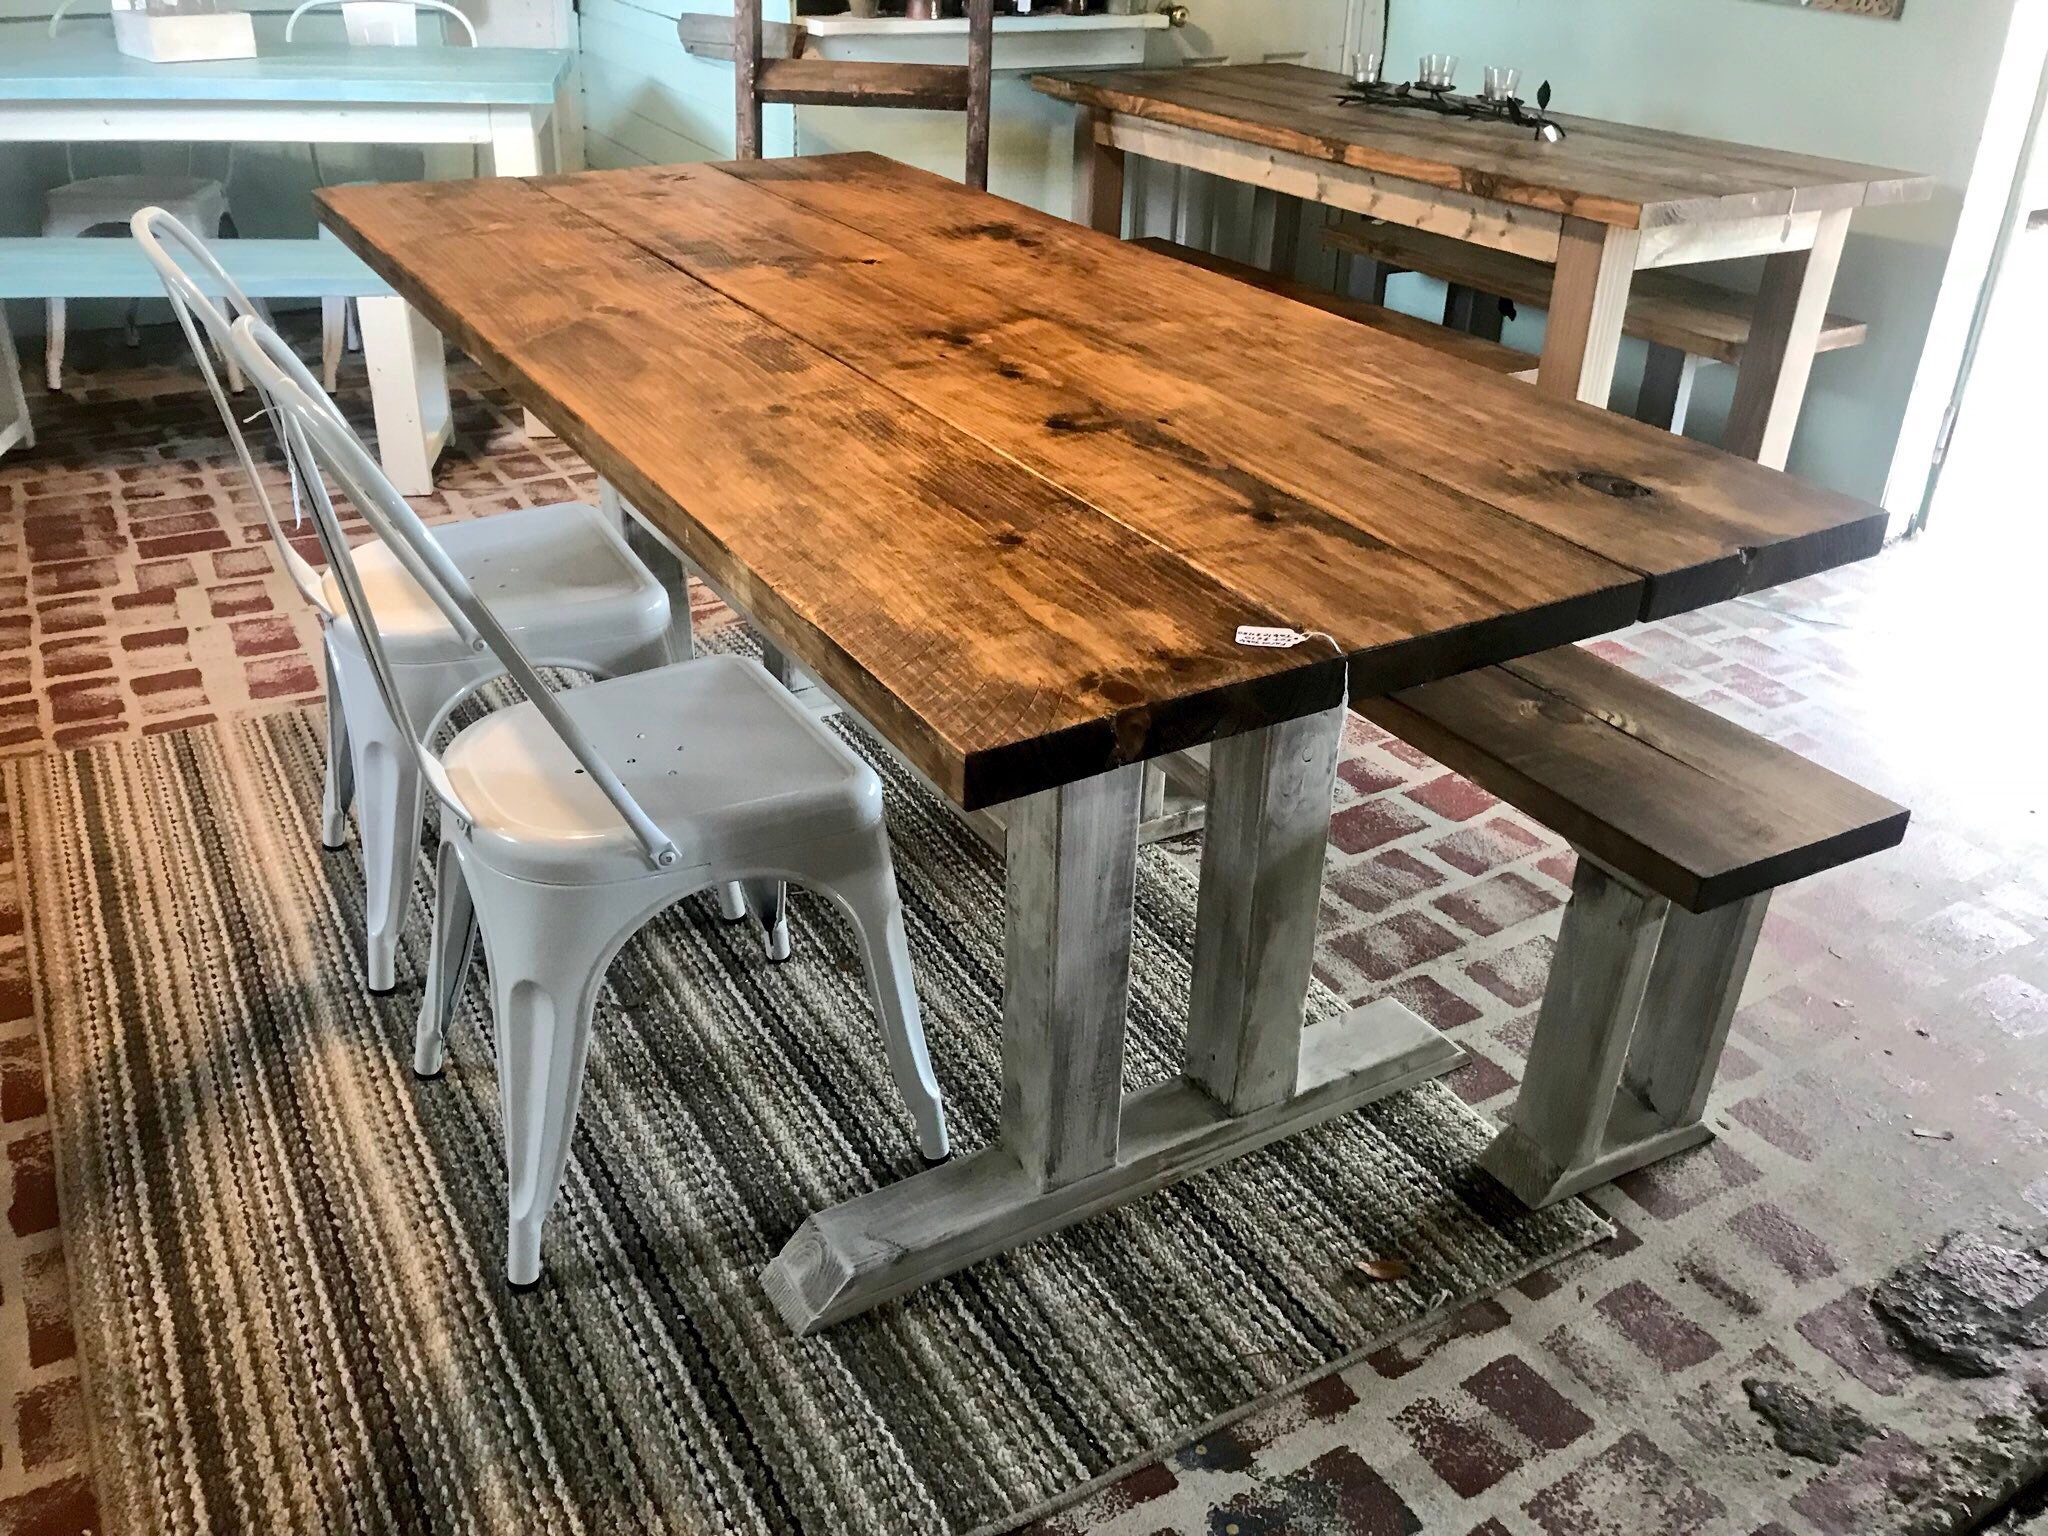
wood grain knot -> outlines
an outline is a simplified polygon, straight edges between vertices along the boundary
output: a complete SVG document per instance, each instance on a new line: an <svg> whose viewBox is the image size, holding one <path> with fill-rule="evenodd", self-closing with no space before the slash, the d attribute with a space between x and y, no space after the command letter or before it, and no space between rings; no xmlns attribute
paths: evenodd
<svg viewBox="0 0 2048 1536"><path fill-rule="evenodd" d="M1625 500L1646 498L1654 494L1651 488L1622 476L1600 471L1583 471L1576 476L1579 483L1601 494Z"/></svg>

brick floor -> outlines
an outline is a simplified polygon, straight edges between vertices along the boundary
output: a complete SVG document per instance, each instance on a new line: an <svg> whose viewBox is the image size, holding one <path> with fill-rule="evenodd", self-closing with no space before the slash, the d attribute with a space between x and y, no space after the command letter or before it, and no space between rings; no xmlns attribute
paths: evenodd
<svg viewBox="0 0 2048 1536"><path fill-rule="evenodd" d="M2030 636L1996 628L2002 614L2030 615L2025 562L1981 556L1965 539L1927 539L1858 568L1599 641L1600 653L1909 803L1916 817L1905 848L1787 890L1774 903L1711 1111L1717 1141L1592 1196L1619 1226L1616 1239L1430 1326L1039 1523L1037 1536L1439 1531L1476 1536L1885 1531L1904 1524L1897 1500L1976 1428L2011 1383L1960 1383L1923 1368L1891 1341L1866 1304L1876 1278L1957 1225L2039 1222L2048 1205L2048 899L2043 782L2031 736ZM210 405L153 336L142 366L98 367L84 337L76 398L37 404L41 445L0 461L0 754L39 751L317 698L312 626L271 557L253 500L236 489ZM1340 773L1318 972L1352 1000L1395 995L1473 1052L1450 1085L1488 1116L1503 1113L1519 1078L1573 861L1557 839L1355 718ZM0 1531L0 1536L86 1531L95 1519L12 841L0 810ZM524 439L504 397L465 367L454 372L458 442L422 512L447 519L590 493L591 476L560 443ZM1748 1409L1740 1381L1764 1373L1850 1406L1887 1432L1834 1469L1786 1456ZM343 403L363 417L359 368Z"/></svg>

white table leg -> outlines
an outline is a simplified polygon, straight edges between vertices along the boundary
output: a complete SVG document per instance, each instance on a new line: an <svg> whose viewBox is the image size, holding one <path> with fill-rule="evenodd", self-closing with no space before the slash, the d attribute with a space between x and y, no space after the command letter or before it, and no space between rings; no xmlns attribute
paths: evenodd
<svg viewBox="0 0 2048 1536"><path fill-rule="evenodd" d="M33 428L23 387L19 360L5 315L4 302L0 302L0 376L0 412L0 454L15 446L31 447L35 444Z"/></svg>
<svg viewBox="0 0 2048 1536"><path fill-rule="evenodd" d="M358 311L381 460L394 485L408 497L433 494L433 465L449 439L452 424L443 339L439 332L401 298L391 295L360 298Z"/></svg>
<svg viewBox="0 0 2048 1536"><path fill-rule="evenodd" d="M791 1328L807 1334L937 1278L1452 1069L1465 1054L1402 1005L1384 1000L1305 1030L1303 1017L1341 710L1221 744L1211 760L1210 839L1204 855L1188 1074L1125 1096L1120 1089L1131 930L1132 874L1144 778L1135 766L1018 802L1010 817L1002 1136L994 1146L812 1215L762 1275L765 1290Z"/></svg>
<svg viewBox="0 0 2048 1536"><path fill-rule="evenodd" d="M1537 387L1547 394L1607 407L1640 238L1638 231L1567 217L1563 222Z"/></svg>

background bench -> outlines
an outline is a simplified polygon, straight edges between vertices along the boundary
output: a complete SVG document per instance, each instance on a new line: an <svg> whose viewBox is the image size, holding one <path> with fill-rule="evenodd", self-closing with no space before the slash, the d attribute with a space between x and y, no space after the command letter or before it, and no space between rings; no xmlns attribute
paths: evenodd
<svg viewBox="0 0 2048 1536"><path fill-rule="evenodd" d="M1159 237L1143 237L1130 242L1205 270L1227 276L1383 332L1414 341L1498 373L1533 381L1540 360L1490 339L1425 321L1368 301L1342 297L1251 265Z"/></svg>
<svg viewBox="0 0 2048 1536"><path fill-rule="evenodd" d="M209 245L227 271L252 299L349 297L357 299L380 455L387 473L405 495L431 494L433 464L449 439L451 422L442 338L344 245L323 239L261 240L232 239ZM0 238L0 299L162 297L162 285L141 249L128 237ZM32 446L34 438L14 345L0 310L0 362L8 376L0 385L0 453L15 445Z"/></svg>
<svg viewBox="0 0 2048 1536"><path fill-rule="evenodd" d="M1574 646L1353 705L1369 718L1564 836L1580 855L1521 1089L1507 1127L1484 1154L1486 1169L1530 1206L1542 1206L1709 1139L1703 1113L1772 889L1899 843L1908 821L1906 809Z"/></svg>
<svg viewBox="0 0 2048 1536"><path fill-rule="evenodd" d="M1682 431L1696 369L1702 361L1738 364L1750 340L1753 300L1666 267L1636 272L1624 321L1624 333L1649 342L1650 354L1635 412L1638 419ZM1348 223L1323 230L1325 245L1375 262L1375 297L1384 297L1384 277L1407 270L1442 279L1453 288L1447 304L1447 324L1466 314L1484 314L1471 300L1485 294L1548 309L1556 268L1542 262L1397 224ZM1860 345L1867 337L1867 324L1831 313L1824 318L1816 350L1822 352Z"/></svg>

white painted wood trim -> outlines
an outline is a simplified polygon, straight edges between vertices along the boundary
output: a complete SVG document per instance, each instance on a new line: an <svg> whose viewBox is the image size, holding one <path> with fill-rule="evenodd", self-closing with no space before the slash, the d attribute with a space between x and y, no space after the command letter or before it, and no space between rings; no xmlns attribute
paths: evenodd
<svg viewBox="0 0 2048 1536"><path fill-rule="evenodd" d="M1098 130L1099 140L1124 152L1400 224L1549 262L1557 260L1560 219L1555 214L1479 198L1450 190L1122 114L1109 113Z"/></svg>
<svg viewBox="0 0 2048 1536"><path fill-rule="evenodd" d="M387 104L347 106L217 102L198 103L93 101L0 102L0 142L302 142L422 145L490 143L493 131L491 107L477 104Z"/></svg>
<svg viewBox="0 0 2048 1536"><path fill-rule="evenodd" d="M1823 215L1816 211L1651 227L1641 230L1636 264L1638 270L1766 255L1812 247Z"/></svg>

